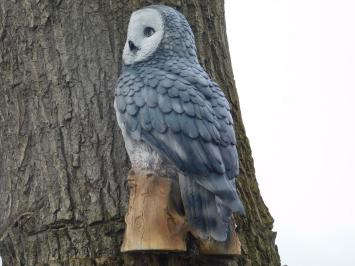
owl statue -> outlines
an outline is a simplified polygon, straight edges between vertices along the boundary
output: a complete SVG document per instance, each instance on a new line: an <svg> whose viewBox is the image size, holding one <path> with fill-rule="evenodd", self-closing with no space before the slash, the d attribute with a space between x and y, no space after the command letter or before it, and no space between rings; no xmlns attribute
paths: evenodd
<svg viewBox="0 0 355 266"><path fill-rule="evenodd" d="M165 171L167 168L176 171L183 205L188 225L202 239L211 238L217 241L225 241L233 228L230 221L233 212L244 213L244 208L236 190L236 176L240 173L234 128L229 104L219 86L212 80L199 63L193 33L185 17L173 8L161 5L152 5L134 12L131 17L128 27L127 40L124 47L122 73L118 80L114 103L118 122L133 169L140 169L155 172Z"/></svg>

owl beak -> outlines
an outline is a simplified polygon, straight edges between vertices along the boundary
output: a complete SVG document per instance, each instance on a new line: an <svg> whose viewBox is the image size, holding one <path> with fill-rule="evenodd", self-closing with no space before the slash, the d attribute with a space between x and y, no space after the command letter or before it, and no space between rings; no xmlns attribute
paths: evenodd
<svg viewBox="0 0 355 266"><path fill-rule="evenodd" d="M136 52L138 50L140 49L134 44L134 41L133 43L130 39L128 42L130 50L134 52Z"/></svg>

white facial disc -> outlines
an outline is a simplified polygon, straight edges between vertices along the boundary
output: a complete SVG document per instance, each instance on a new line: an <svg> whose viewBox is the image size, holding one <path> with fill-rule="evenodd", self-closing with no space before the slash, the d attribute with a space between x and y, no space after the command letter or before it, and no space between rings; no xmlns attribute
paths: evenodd
<svg viewBox="0 0 355 266"><path fill-rule="evenodd" d="M150 8L145 9L136 11L132 15L128 26L127 39L124 49L123 54L123 60L126 65L128 65L146 60L149 57L155 52L159 45L163 37L164 32L164 28L163 19L161 15L157 10Z"/></svg>

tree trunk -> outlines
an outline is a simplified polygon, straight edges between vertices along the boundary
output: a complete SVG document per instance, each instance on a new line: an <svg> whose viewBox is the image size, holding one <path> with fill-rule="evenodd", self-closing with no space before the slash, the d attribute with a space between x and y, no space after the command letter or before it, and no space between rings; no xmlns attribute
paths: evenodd
<svg viewBox="0 0 355 266"><path fill-rule="evenodd" d="M116 120L113 104L115 83L120 72L122 50L125 41L128 19L133 10L154 2L141 0L0 0L0 220L0 252L4 265L231 265L279 265L279 258L275 241L276 233L272 232L273 220L261 197L255 175L251 152L242 121L231 65L225 28L224 2L219 0L167 0L159 2L175 7L187 17L195 34L200 61L225 92L232 105L238 139L238 147L241 163L241 174L238 185L240 194L247 211L247 217L237 217L238 231L242 246L242 256L238 258L208 257L199 255L194 243L188 238L187 253L171 254L121 254L120 249L124 231L124 218L128 203L128 185L126 179L130 165Z"/></svg>

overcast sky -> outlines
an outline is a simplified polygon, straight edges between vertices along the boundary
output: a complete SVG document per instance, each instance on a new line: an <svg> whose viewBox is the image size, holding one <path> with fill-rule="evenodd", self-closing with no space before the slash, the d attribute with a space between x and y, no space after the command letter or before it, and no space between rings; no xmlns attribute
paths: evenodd
<svg viewBox="0 0 355 266"><path fill-rule="evenodd" d="M275 229L278 233L276 240L283 264L291 266L355 266L355 63L355 1L349 0L226 0L227 31L244 123L252 148L257 177L262 195L275 220Z"/></svg>

